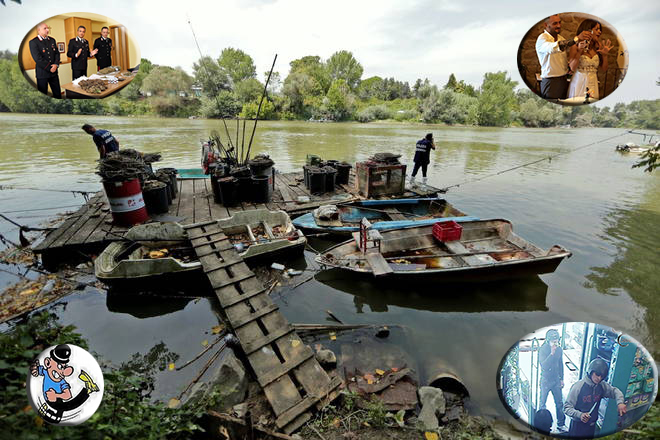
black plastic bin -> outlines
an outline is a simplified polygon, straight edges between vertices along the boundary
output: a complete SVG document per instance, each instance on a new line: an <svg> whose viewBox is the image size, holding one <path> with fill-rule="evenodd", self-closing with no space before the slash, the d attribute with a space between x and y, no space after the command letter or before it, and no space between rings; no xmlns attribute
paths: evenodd
<svg viewBox="0 0 660 440"><path fill-rule="evenodd" d="M321 169L317 167L308 167L308 176L309 184L308 188L311 194L317 194L325 192L326 184L326 173Z"/></svg>
<svg viewBox="0 0 660 440"><path fill-rule="evenodd" d="M171 204L174 197L174 186L171 179L169 173L158 170L155 174L156 179L161 182L165 183L167 185L168 199L168 204Z"/></svg>
<svg viewBox="0 0 660 440"><path fill-rule="evenodd" d="M325 174L325 192L333 192L335 188L335 180L337 172L336 168L330 166L326 166L322 169Z"/></svg>
<svg viewBox="0 0 660 440"><path fill-rule="evenodd" d="M168 187L164 182L156 181L148 181L142 191L143 197L147 211L151 215L155 214L168 213Z"/></svg>
<svg viewBox="0 0 660 440"><path fill-rule="evenodd" d="M345 162L340 162L334 167L337 169L337 173L335 183L339 185L340 184L348 184L349 182L350 171L353 166Z"/></svg>
<svg viewBox="0 0 660 440"><path fill-rule="evenodd" d="M213 196L213 199L215 203L222 203L222 201L218 181L219 177L216 172L212 172L211 174L210 172L210 178Z"/></svg>
<svg viewBox="0 0 660 440"><path fill-rule="evenodd" d="M175 168L162 168L157 171L161 171L164 172L168 174L170 178L172 186L173 198L175 198L178 193L178 183L177 178L178 170Z"/></svg>
<svg viewBox="0 0 660 440"><path fill-rule="evenodd" d="M271 177L267 176L252 176L252 189L253 201L256 203L267 203L271 201L272 197L272 186L270 181Z"/></svg>
<svg viewBox="0 0 660 440"><path fill-rule="evenodd" d="M224 207L229 207L234 206L239 203L238 196L238 192L239 188L238 183L238 179L231 177L224 177L219 179L218 180L218 187L220 196L220 200Z"/></svg>
<svg viewBox="0 0 660 440"><path fill-rule="evenodd" d="M243 176L241 177L237 177L238 183L238 198L239 202L251 202L253 199L253 195L252 176Z"/></svg>

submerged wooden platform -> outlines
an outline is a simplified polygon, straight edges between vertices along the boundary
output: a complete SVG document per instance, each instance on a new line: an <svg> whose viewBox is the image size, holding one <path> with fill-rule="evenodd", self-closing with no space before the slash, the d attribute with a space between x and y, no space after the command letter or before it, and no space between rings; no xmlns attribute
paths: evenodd
<svg viewBox="0 0 660 440"><path fill-rule="evenodd" d="M268 291L244 262L216 222L188 225L186 229L192 245L236 335L275 415L276 426L287 433L292 433L311 418L311 409L319 409L337 397L341 381L338 376L331 377L322 369L309 346L305 345L268 295Z"/></svg>
<svg viewBox="0 0 660 440"><path fill-rule="evenodd" d="M354 180L355 176L351 173L348 185L338 185L333 193L311 194L304 185L303 173L275 173L275 187L271 202L264 204L258 204L246 202L234 207L226 207L214 202L210 179L178 179L179 191L167 214L169 219L186 225L230 217L237 211L258 209L285 210L292 218L306 213L322 205L352 200L363 199L355 190ZM39 243L33 247L33 252L41 254L43 263L46 267L61 260L97 253L111 242L121 239L128 228L112 224L112 218L105 195L100 191L76 212L68 217L61 226L51 232ZM424 186L406 190L405 194L399 197L418 197L433 196L440 190L431 186ZM299 197L307 197L311 200L306 203L297 202Z"/></svg>

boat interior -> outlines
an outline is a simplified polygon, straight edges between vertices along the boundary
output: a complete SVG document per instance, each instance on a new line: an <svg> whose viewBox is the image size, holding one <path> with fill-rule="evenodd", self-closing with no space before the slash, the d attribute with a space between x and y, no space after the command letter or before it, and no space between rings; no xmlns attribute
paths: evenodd
<svg viewBox="0 0 660 440"><path fill-rule="evenodd" d="M340 220L344 223L353 223L358 224L363 218L367 218L372 223L380 221L415 220L420 220L441 217L447 217L464 216L465 214L453 207L450 203L442 199L440 200L421 200L415 203L384 205L385 206L373 205L364 206L340 205L338 207Z"/></svg>

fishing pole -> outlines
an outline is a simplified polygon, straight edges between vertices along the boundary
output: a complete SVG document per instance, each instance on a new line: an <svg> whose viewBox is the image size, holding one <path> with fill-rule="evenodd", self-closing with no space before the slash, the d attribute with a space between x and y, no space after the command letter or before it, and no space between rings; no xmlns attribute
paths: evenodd
<svg viewBox="0 0 660 440"><path fill-rule="evenodd" d="M249 142L247 152L245 156L245 161L247 161L249 157L252 143L256 129L258 119L264 98L265 98L267 91L267 87L271 77L277 58L277 55L276 53L265 84L261 99L258 107L251 136Z"/></svg>
<svg viewBox="0 0 660 440"><path fill-rule="evenodd" d="M575 152L586 148L624 135L630 133L630 131L625 131L623 133L589 143L571 150L561 152L519 165L480 177L466 180L462 182L445 187L439 190L440 193L446 193L449 189L463 185L480 181L512 171L522 168L547 160L551 161L553 158Z"/></svg>
<svg viewBox="0 0 660 440"><path fill-rule="evenodd" d="M200 55L200 65L202 66L215 90L214 91L215 98L218 111L220 111L221 107L218 95L219 90L214 82L213 83L212 77L203 59L204 58L191 22L190 18L188 16L188 23L191 29L196 46ZM219 115L223 122L228 135L230 147L232 143L225 120L224 115ZM235 155L238 154L234 149Z"/></svg>
<svg viewBox="0 0 660 440"><path fill-rule="evenodd" d="M12 189L23 190L44 191L51 192L60 192L65 193L80 194L85 197L89 194L95 194L97 191L68 190L47 189L43 188L25 187L10 185L0 185L0 190L8 190Z"/></svg>

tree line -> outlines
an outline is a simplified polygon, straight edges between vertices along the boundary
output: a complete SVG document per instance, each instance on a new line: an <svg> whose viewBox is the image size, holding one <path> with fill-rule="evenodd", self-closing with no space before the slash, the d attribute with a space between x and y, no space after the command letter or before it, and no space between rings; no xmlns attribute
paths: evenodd
<svg viewBox="0 0 660 440"><path fill-rule="evenodd" d="M408 122L441 123L449 125L550 127L559 126L588 127L620 127L650 129L660 129L660 108L657 100L635 101L628 104L618 103L611 107L580 106L576 107L562 107L545 101L527 89L515 90L518 84L505 72L486 72L478 89L451 74L444 85L439 86L426 79L417 79L413 85L396 79L373 76L363 79L363 67L350 51L340 50L325 60L318 56L310 55L291 61L289 73L283 80L278 72L273 72L259 116L263 119L357 121L393 120ZM181 68L153 64L142 58L139 72L134 80L117 94L102 100L53 100L41 94L24 80L15 54L8 51L0 52L0 111L32 113L63 113L119 115L153 115L173 117L197 116L211 118L255 117L268 72L260 80L252 57L240 49L224 48L217 59L206 55L193 64L193 76Z"/></svg>

